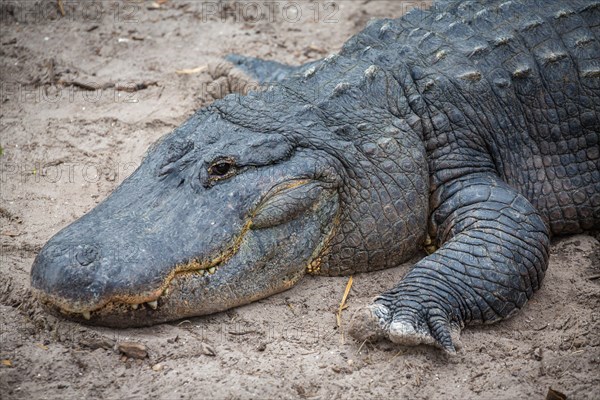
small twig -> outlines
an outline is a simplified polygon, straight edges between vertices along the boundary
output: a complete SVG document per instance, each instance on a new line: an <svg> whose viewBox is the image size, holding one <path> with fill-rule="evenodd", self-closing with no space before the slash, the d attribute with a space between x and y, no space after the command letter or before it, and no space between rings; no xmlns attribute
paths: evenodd
<svg viewBox="0 0 600 400"><path fill-rule="evenodd" d="M575 364L575 362L579 361L579 359L575 359L577 360L574 360L570 363L564 368L563 369L561 373L558 377L558 379L560 379L568 372L569 372L570 368Z"/></svg>
<svg viewBox="0 0 600 400"><path fill-rule="evenodd" d="M581 332L580 328L579 319L577 319L575 325L575 332L571 341L571 342L570 346L568 350L569 350L573 349L575 342L576 339L580 336Z"/></svg>
<svg viewBox="0 0 600 400"><path fill-rule="evenodd" d="M97 85L93 84L90 84L79 81L64 81L66 82L62 82L67 86L74 86L84 90L93 91L100 89L102 89L102 86Z"/></svg>
<svg viewBox="0 0 600 400"><path fill-rule="evenodd" d="M586 278L586 279L591 280L595 280L600 279L600 274L596 274L598 275L593 275Z"/></svg>
<svg viewBox="0 0 600 400"><path fill-rule="evenodd" d="M203 65L195 68L189 69L176 70L175 73L179 75L185 75L196 74L205 71L208 67L207 65Z"/></svg>
<svg viewBox="0 0 600 400"><path fill-rule="evenodd" d="M400 354L404 353L404 351L402 350L400 350L387 362L390 363L397 358Z"/></svg>
<svg viewBox="0 0 600 400"><path fill-rule="evenodd" d="M84 90L91 91L101 90L106 89L113 88L118 91L134 92L148 88L150 86L158 86L158 83L155 81L146 81L135 83L114 83L110 82L102 84L88 83L83 82L79 81L63 81L62 83L67 86L74 86Z"/></svg>
<svg viewBox="0 0 600 400"><path fill-rule="evenodd" d="M251 330L249 331L244 331L240 332L236 331L228 331L228 333L232 335L236 335L240 336L249 334L256 333L256 331L255 330Z"/></svg>
<svg viewBox="0 0 600 400"><path fill-rule="evenodd" d="M356 353L358 355L363 347L367 341L369 339L365 339L361 344L358 349Z"/></svg>
<svg viewBox="0 0 600 400"><path fill-rule="evenodd" d="M100 369L101 373L104 373L104 371L101 364L99 360L96 356L92 354L92 356L98 365L99 369Z"/></svg>
<svg viewBox="0 0 600 400"><path fill-rule="evenodd" d="M127 83L123 84L113 84L115 88L115 90L119 91L134 92L141 90L147 89L150 86L158 86L158 83L155 81L145 81L140 83L130 84Z"/></svg>
<svg viewBox="0 0 600 400"><path fill-rule="evenodd" d="M341 302L340 302L338 310L336 314L337 325L340 330L342 343L344 343L344 335L342 327L342 320L341 318L342 312L347 306L346 307L346 302L347 298L352 286L353 281L353 277L351 276L350 276L345 289Z"/></svg>
<svg viewBox="0 0 600 400"><path fill-rule="evenodd" d="M352 286L353 281L353 277L351 275L348 281L341 301L339 305L338 312L336 313L337 321L337 326L341 328L341 314L343 310L346 306L346 303L347 297Z"/></svg>
<svg viewBox="0 0 600 400"><path fill-rule="evenodd" d="M65 14L66 16L62 0L57 0L57 4L59 11L64 18Z"/></svg>
<svg viewBox="0 0 600 400"><path fill-rule="evenodd" d="M563 331L569 328L568 325L571 319L571 315L569 315L561 326L561 328Z"/></svg>

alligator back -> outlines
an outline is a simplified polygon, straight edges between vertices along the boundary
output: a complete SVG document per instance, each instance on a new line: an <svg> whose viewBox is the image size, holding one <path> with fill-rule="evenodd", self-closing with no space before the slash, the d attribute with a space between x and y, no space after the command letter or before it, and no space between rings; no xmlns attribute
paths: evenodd
<svg viewBox="0 0 600 400"><path fill-rule="evenodd" d="M409 68L415 92L408 100L423 122L433 193L446 182L477 171L493 171L532 202L549 224L553 234L572 233L600 226L600 2L579 1L513 1L438 5L435 11L415 11L400 19L378 21L348 42L342 52L345 56L360 58L369 50L371 57L395 57Z"/></svg>

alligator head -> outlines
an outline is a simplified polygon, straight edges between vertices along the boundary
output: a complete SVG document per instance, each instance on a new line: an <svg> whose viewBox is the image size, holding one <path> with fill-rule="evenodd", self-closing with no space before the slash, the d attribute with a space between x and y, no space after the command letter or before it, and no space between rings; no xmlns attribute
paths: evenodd
<svg viewBox="0 0 600 400"><path fill-rule="evenodd" d="M427 215L427 189L423 150L418 146L401 146L399 141L421 143L397 118L365 119L366 105L356 103L356 114L340 127L337 111L325 104L319 109L295 99L287 88L278 88L269 95L257 93L244 97L230 96L195 114L185 123L154 145L137 170L97 207L55 235L38 254L31 271L31 285L43 304L50 310L81 321L115 327L140 326L225 310L290 288L306 273L343 274L390 266L413 255L424 235ZM389 132L369 139L365 132ZM358 130L361 121L366 129Z"/></svg>

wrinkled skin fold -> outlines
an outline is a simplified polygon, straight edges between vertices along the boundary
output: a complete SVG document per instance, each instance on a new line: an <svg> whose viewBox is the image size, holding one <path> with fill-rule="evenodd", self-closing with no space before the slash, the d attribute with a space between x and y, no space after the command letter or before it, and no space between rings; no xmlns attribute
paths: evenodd
<svg viewBox="0 0 600 400"><path fill-rule="evenodd" d="M438 249L419 260L401 281L354 314L349 333L359 340L387 339L402 345L429 344L454 354L461 329L470 324L493 323L509 317L523 307L541 285L548 263L548 247L551 236L591 230L600 227L600 37L600 5L586 1L547 1L536 3L515 0L507 2L445 2L429 11L415 11L400 19L375 21L345 44L339 54L297 68L234 55L230 59L236 67L265 84L264 89L244 96L230 95L202 110L151 148L139 169L96 208L54 236L35 259L31 275L31 285L48 310L90 323L119 327L140 326L221 311L288 289L307 274L346 275L396 266L422 251L424 245Z"/></svg>

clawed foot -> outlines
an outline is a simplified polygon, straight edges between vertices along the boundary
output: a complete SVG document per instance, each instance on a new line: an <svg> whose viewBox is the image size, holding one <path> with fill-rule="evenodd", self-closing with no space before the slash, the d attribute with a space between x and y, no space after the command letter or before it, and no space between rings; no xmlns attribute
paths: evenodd
<svg viewBox="0 0 600 400"><path fill-rule="evenodd" d="M349 332L351 336L360 341L368 340L373 341L387 339L400 345L413 346L421 344L432 345L442 349L449 354L456 354L456 348L460 346L460 329L458 325L450 322L445 312L440 309L431 309L418 312L400 309L395 312L383 304L374 303L356 311L351 320Z"/></svg>

